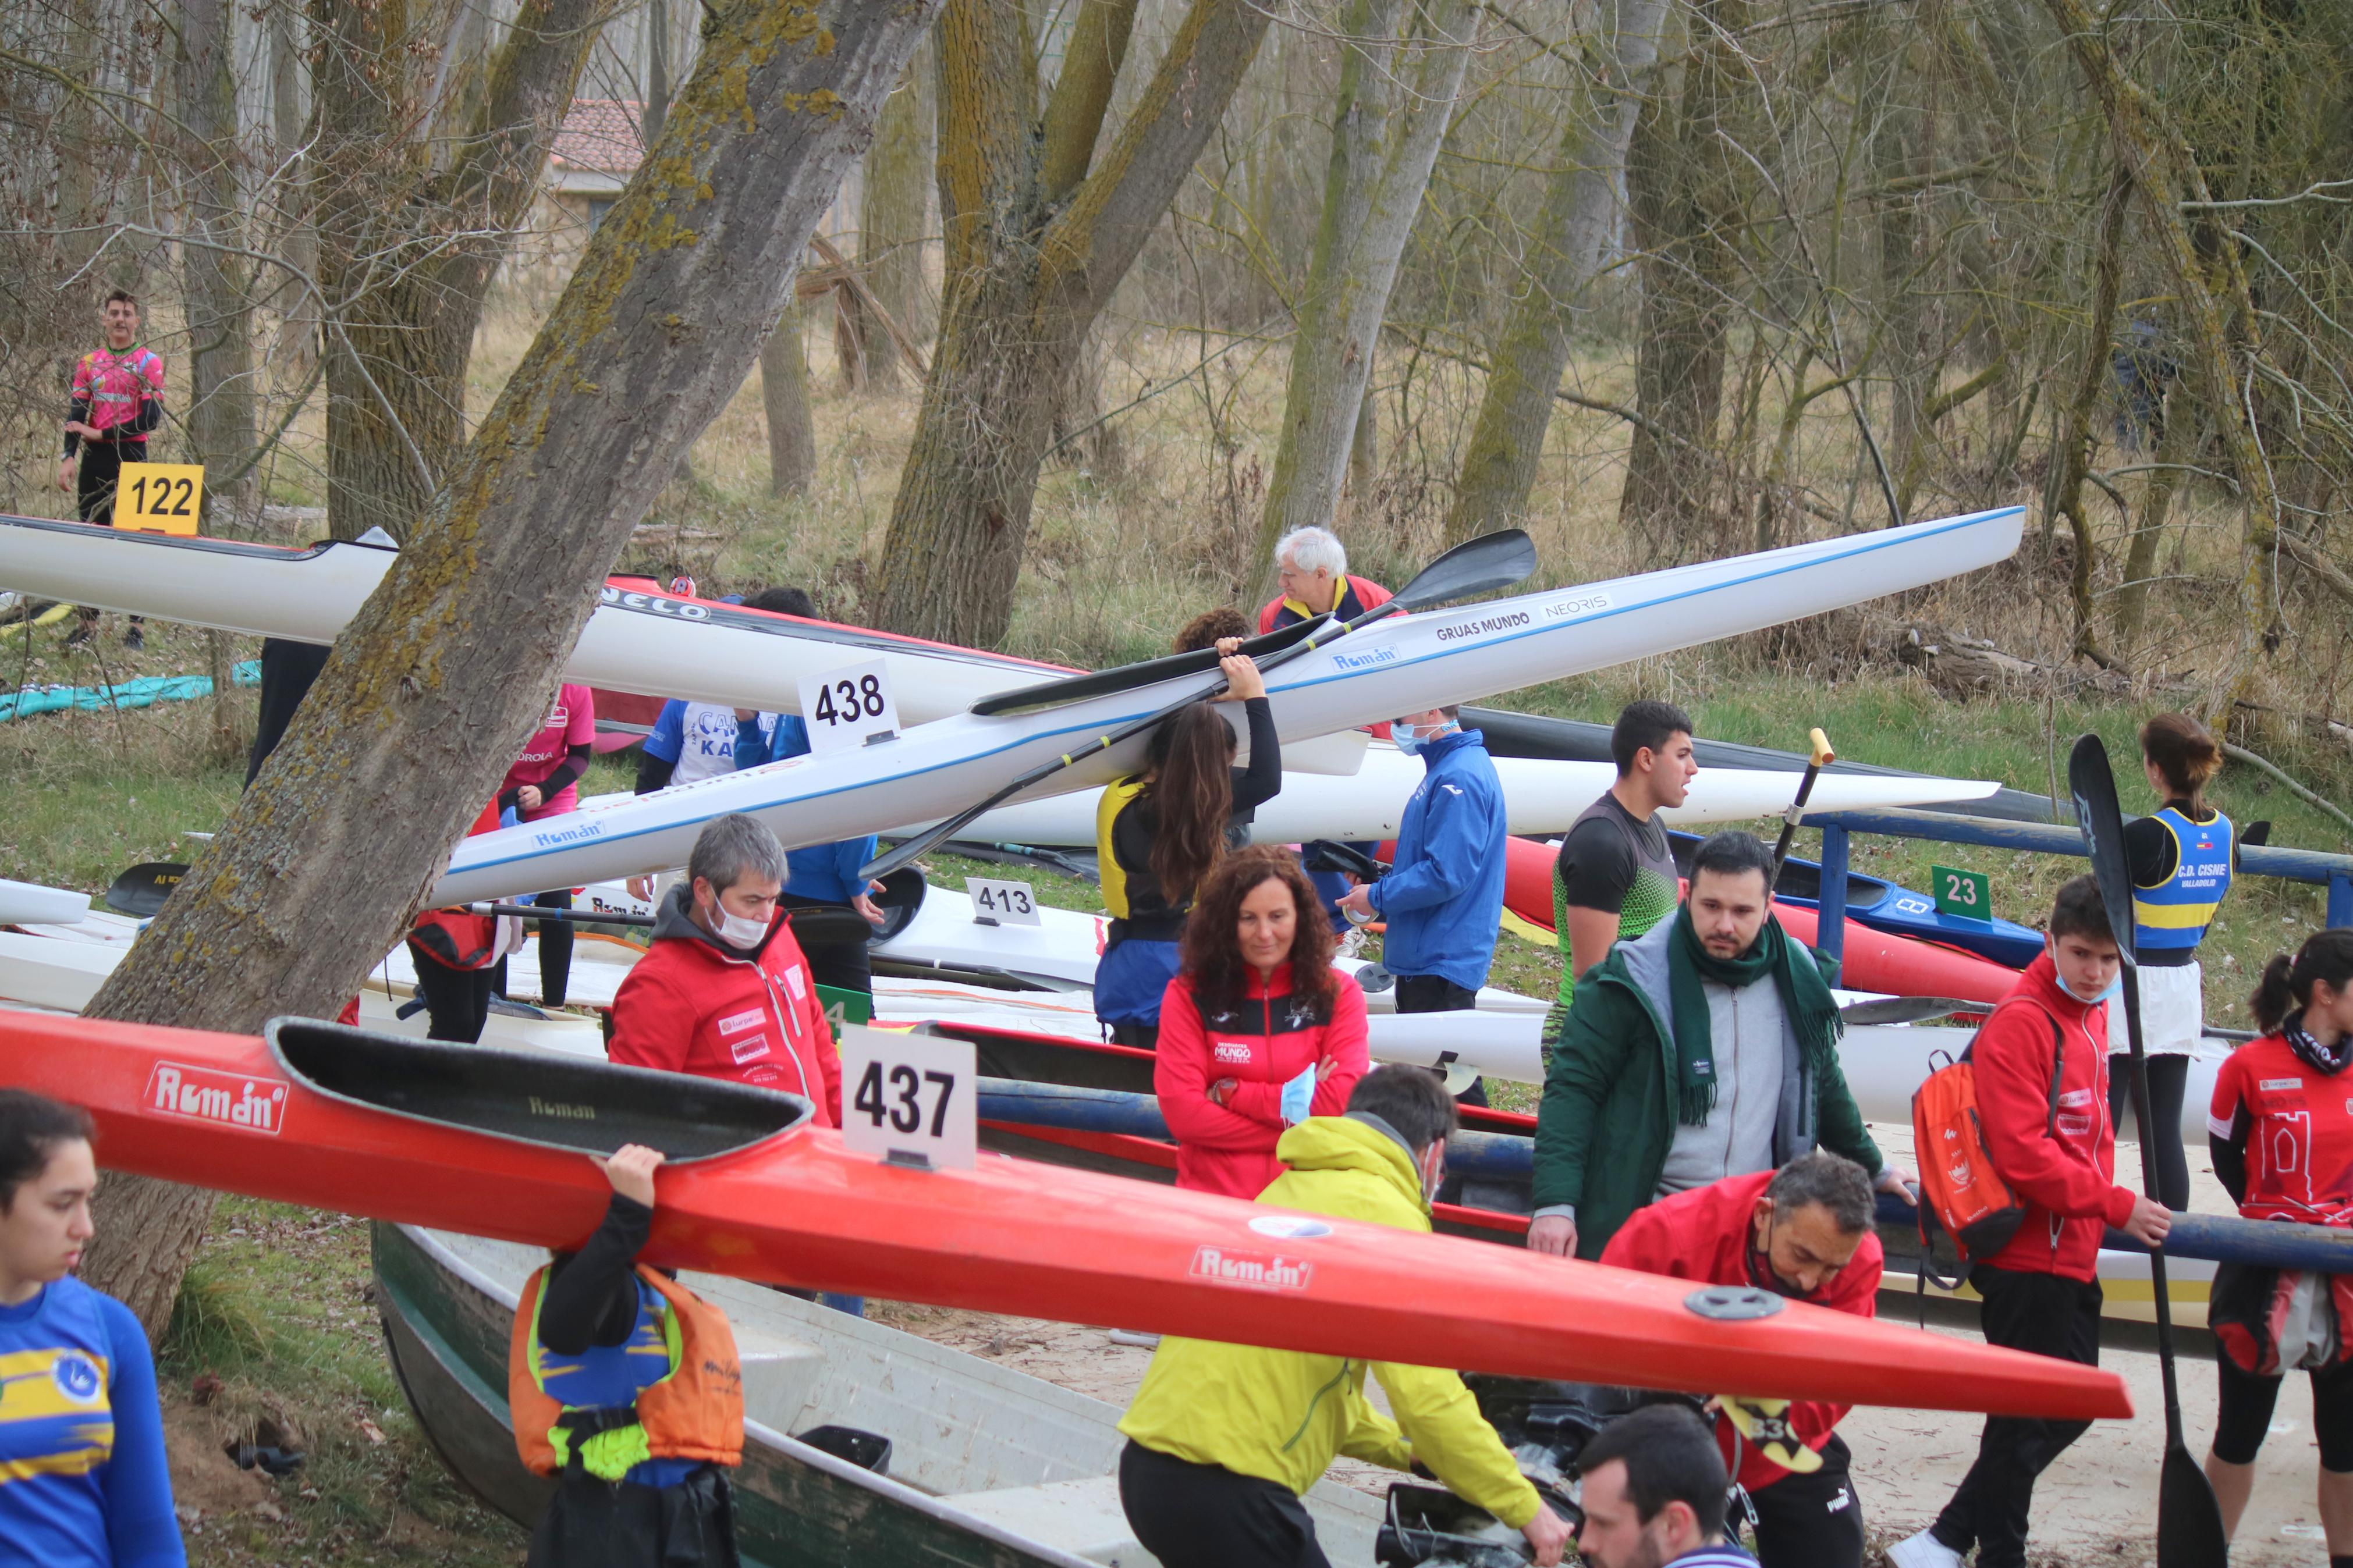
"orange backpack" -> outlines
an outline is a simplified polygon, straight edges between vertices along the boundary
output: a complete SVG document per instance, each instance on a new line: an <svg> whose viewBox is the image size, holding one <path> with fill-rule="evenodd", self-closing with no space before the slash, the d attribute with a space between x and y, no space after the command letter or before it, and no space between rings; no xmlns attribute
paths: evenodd
<svg viewBox="0 0 2353 1568"><path fill-rule="evenodd" d="M2010 1242L2024 1219L2025 1205L1996 1171L1986 1146L1976 1088L1971 1043L1959 1058L1932 1071L1913 1098L1913 1121L1920 1183L1921 1280L1957 1289L1968 1262L1992 1257ZM1955 1238L1963 1267L1950 1280L1934 1274L1931 1220ZM2052 1029L2054 1053L2045 1135L2053 1137L2064 1061L2064 1040L2058 1022L2043 1012ZM1947 1053L1932 1052L1931 1062Z"/></svg>

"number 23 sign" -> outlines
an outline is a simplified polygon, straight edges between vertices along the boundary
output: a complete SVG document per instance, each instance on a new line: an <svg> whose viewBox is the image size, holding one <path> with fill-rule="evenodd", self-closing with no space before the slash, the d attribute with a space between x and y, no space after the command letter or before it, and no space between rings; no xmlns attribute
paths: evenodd
<svg viewBox="0 0 2353 1568"><path fill-rule="evenodd" d="M844 1026L839 1042L843 1091L842 1137L849 1149L879 1156L894 1163L922 1165L935 1169L973 1167L976 1157L976 1075L975 1047L968 1042L850 1026Z"/></svg>

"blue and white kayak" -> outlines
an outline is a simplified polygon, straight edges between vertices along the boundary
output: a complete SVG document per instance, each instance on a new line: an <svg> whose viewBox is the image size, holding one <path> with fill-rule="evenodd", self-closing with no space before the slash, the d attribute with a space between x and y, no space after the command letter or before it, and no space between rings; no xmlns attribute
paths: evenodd
<svg viewBox="0 0 2353 1568"><path fill-rule="evenodd" d="M1942 580L2005 559L2016 549L2024 513L2015 507L1605 582L1392 618L1315 649L1276 668L1267 680L1275 728L1286 742L1361 728L1393 717L1675 650ZM428 901L454 904L609 879L683 863L703 825L735 811L758 816L790 847L828 842L944 816L1094 739L1218 686L1215 667L1107 690L1104 677L1075 678L1073 687L1094 694L1055 706L1050 690L911 728L881 743L797 758L461 841ZM1103 785L1139 767L1146 741L1140 735L1039 783L1023 799Z"/></svg>

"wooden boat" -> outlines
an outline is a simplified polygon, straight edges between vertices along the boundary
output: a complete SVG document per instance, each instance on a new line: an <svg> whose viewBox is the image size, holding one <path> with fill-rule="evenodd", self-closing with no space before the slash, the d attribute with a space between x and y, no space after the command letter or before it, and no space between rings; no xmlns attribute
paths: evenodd
<svg viewBox="0 0 2353 1568"><path fill-rule="evenodd" d="M747 1562L762 1563L919 1563L987 1568L1036 1564L1079 1568L1142 1561L1117 1496L1118 1408L991 1362L723 1276L688 1275L688 1283L728 1312L744 1365L747 1441L744 1465L733 1476L740 1548ZM373 1234L376 1300L395 1372L425 1434L453 1475L491 1507L528 1526L543 1511L550 1483L525 1471L516 1455L505 1398L509 1330L521 1286L543 1252L444 1232L379 1224ZM1369 1562L1382 1512L1378 1499L1325 1480L1306 1497L1325 1549L1339 1562ZM881 1474L843 1456L875 1445L839 1440L823 1427L889 1439L887 1463Z"/></svg>
<svg viewBox="0 0 2353 1568"><path fill-rule="evenodd" d="M2082 1418L2129 1414L2122 1381L2100 1370L1941 1339L1791 1303L1753 1321L1718 1318L1709 1299L1661 1279L1248 1204L988 1155L971 1170L914 1170L846 1149L839 1134L809 1126L807 1101L748 1087L554 1056L415 1042L307 1020L274 1019L261 1038L24 1014L0 1017L0 1081L74 1100L92 1111L109 1167L393 1221L557 1247L585 1241L606 1208L606 1184L584 1154L641 1142L672 1153L646 1257L652 1263L848 1293L1410 1363L1439 1343L1499 1374Z"/></svg>

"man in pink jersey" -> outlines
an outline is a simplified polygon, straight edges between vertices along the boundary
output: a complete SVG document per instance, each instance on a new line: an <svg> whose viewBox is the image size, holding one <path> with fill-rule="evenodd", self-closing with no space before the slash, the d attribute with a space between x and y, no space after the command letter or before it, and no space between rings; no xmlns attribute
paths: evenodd
<svg viewBox="0 0 2353 1568"><path fill-rule="evenodd" d="M121 464L145 460L147 437L161 422L164 369L161 355L139 342L140 310L134 296L119 289L109 295L103 308L106 345L83 356L75 366L58 487L77 491L78 513L82 521L110 526ZM67 646L85 644L94 636L100 612L96 608L83 607ZM124 643L133 650L143 646L142 620L134 616Z"/></svg>

